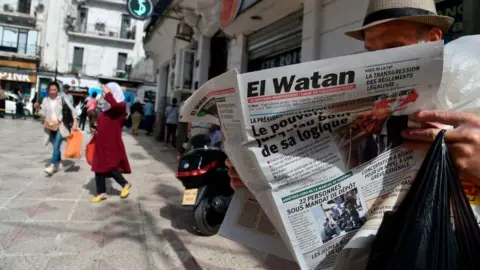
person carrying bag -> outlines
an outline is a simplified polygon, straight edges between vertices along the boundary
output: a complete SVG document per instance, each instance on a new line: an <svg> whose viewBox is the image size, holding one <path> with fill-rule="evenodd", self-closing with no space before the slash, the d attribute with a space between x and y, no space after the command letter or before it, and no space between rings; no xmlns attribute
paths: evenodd
<svg viewBox="0 0 480 270"><path fill-rule="evenodd" d="M44 98L40 106L37 102L35 105L36 108L44 118L44 130L46 134L45 145L49 142L53 145L53 151L50 165L43 171L49 176L50 176L57 172L61 161L61 153L60 151L62 142L71 135L71 131L77 131L77 123L75 110L71 104L59 95L59 86L57 82L51 82L48 87L48 97Z"/></svg>

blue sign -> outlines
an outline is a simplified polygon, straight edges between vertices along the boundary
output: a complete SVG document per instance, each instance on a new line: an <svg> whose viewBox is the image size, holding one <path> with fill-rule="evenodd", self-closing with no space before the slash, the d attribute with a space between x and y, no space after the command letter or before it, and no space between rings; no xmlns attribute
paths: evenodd
<svg viewBox="0 0 480 270"><path fill-rule="evenodd" d="M46 88L42 88L40 91L40 98L44 98L48 96L48 92Z"/></svg>
<svg viewBox="0 0 480 270"><path fill-rule="evenodd" d="M130 15L134 18L138 20L145 20L149 18L152 14L153 8L153 4L151 0L128 0L127 5L127 10Z"/></svg>
<svg viewBox="0 0 480 270"><path fill-rule="evenodd" d="M124 92L125 98L125 102L128 103L133 104L134 101L136 96L135 95L135 94L128 92Z"/></svg>
<svg viewBox="0 0 480 270"><path fill-rule="evenodd" d="M97 93L97 96L104 94L103 93L101 89L97 88L90 88L89 91L88 95L90 96L88 97L92 97L92 96L94 92Z"/></svg>

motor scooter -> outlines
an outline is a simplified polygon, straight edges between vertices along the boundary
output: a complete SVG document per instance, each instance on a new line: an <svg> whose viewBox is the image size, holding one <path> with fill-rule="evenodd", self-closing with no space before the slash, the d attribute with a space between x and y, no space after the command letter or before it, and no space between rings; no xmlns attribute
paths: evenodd
<svg viewBox="0 0 480 270"><path fill-rule="evenodd" d="M224 218L230 202L235 191L230 186L230 179L228 175L228 169L225 165L225 161L228 157L222 150L216 147L210 146L210 139L208 135L201 134L192 137L190 140L191 149L186 151L179 160L178 170L176 176L182 183L185 188L183 197L182 206L193 211L194 219L194 228L197 233L206 236L211 236L217 233Z"/></svg>

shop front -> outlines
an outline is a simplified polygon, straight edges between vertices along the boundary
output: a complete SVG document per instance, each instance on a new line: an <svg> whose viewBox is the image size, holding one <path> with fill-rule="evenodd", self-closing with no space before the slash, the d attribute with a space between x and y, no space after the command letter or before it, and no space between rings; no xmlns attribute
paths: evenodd
<svg viewBox="0 0 480 270"><path fill-rule="evenodd" d="M301 63L302 28L303 18L303 10L299 10L247 36L247 52L248 56L247 71L249 72L278 67Z"/></svg>
<svg viewBox="0 0 480 270"><path fill-rule="evenodd" d="M451 28L449 32L444 35L445 44L460 37L466 34L464 27L464 0L436 0L436 6L438 14L453 17L455 21Z"/></svg>
<svg viewBox="0 0 480 270"><path fill-rule="evenodd" d="M23 96L25 101L28 102L35 93L35 87L37 79L36 68L36 63L19 61L7 60L2 59L0 62L0 86L3 90L17 94L19 90Z"/></svg>

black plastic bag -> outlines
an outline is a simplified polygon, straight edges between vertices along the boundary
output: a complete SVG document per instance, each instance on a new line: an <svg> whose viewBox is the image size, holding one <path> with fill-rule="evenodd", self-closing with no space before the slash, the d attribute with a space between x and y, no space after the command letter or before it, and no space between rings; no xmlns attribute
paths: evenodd
<svg viewBox="0 0 480 270"><path fill-rule="evenodd" d="M386 213L372 245L367 270L391 270L395 269L404 270L480 270L480 230L472 209L465 194L456 169L449 154L444 139L445 131L441 131L429 151L411 187L404 200L396 210Z"/></svg>

